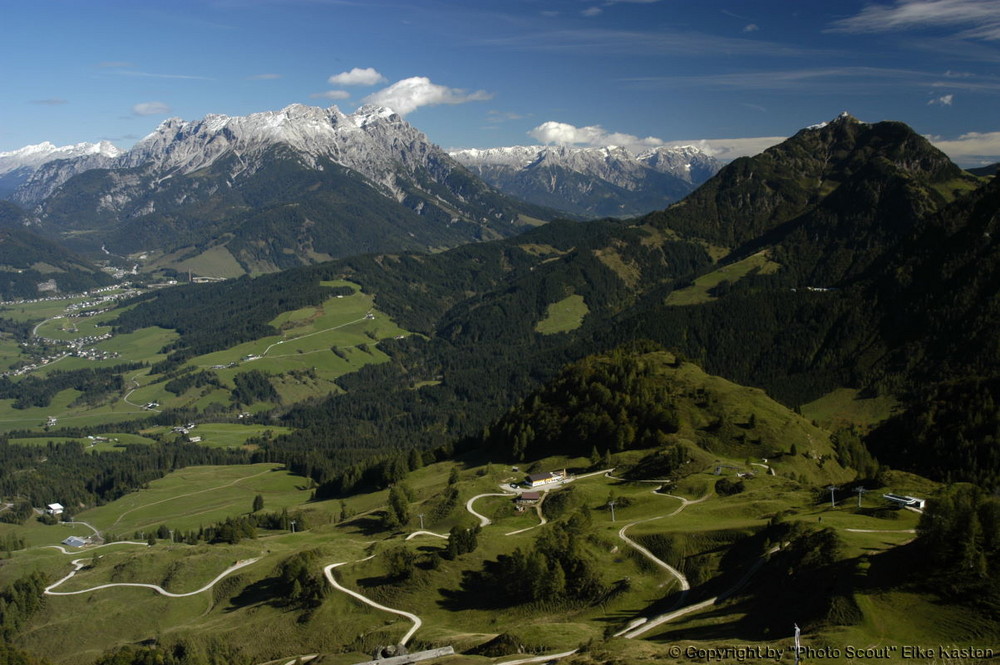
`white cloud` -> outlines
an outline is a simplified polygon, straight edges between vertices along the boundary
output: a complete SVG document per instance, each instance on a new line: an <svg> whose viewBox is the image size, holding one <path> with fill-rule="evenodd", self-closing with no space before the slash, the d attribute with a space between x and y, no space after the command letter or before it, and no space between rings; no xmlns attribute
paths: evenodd
<svg viewBox="0 0 1000 665"><path fill-rule="evenodd" d="M753 23L751 23L742 28L742 32L746 33L755 32L759 30L759 26Z"/></svg>
<svg viewBox="0 0 1000 665"><path fill-rule="evenodd" d="M861 33L873 33L928 28L970 26L969 30L960 36L978 39L993 40L1000 39L1000 0L897 0L891 5L870 4L854 16L834 22L830 30L834 32Z"/></svg>
<svg viewBox="0 0 1000 665"><path fill-rule="evenodd" d="M955 95L949 94L937 98L933 99L928 102L928 105L936 105L951 106Z"/></svg>
<svg viewBox="0 0 1000 665"><path fill-rule="evenodd" d="M664 145L664 141L658 138L652 137L641 138L633 135L616 132L610 132L598 125L579 127L570 124L553 121L548 121L536 127L528 132L529 136L545 144L604 146L623 146L630 149L636 150Z"/></svg>
<svg viewBox="0 0 1000 665"><path fill-rule="evenodd" d="M933 136L927 137L933 145L945 153L956 163L967 165L990 163L1000 161L1000 131L996 132L973 132L961 135L957 139L947 140Z"/></svg>
<svg viewBox="0 0 1000 665"><path fill-rule="evenodd" d="M491 99L494 95L483 90L468 92L463 89L452 88L432 83L428 77L411 77L397 82L364 98L362 103L387 106L401 115L405 115L420 107L447 104L458 104Z"/></svg>
<svg viewBox="0 0 1000 665"><path fill-rule="evenodd" d="M371 86L386 82L387 80L383 75L373 68L354 68L349 71L345 72L329 77L328 82L332 85L342 85Z"/></svg>
<svg viewBox="0 0 1000 665"><path fill-rule="evenodd" d="M687 141L670 141L669 146L679 146L692 145L721 161L726 162L740 157L756 155L773 146L785 141L787 137L774 136L770 137L758 137L723 139L702 139Z"/></svg>
<svg viewBox="0 0 1000 665"><path fill-rule="evenodd" d="M31 104L42 105L63 105L68 103L68 100L61 98L47 98L45 99L31 100Z"/></svg>
<svg viewBox="0 0 1000 665"><path fill-rule="evenodd" d="M597 16L603 13L603 9L599 7L593 6L595 7L590 7L586 9L581 12L583 16L588 17L592 17Z"/></svg>
<svg viewBox="0 0 1000 665"><path fill-rule="evenodd" d="M170 106L164 102L156 101L137 103L132 107L132 111L135 115L144 116L169 114L171 110Z"/></svg>
<svg viewBox="0 0 1000 665"><path fill-rule="evenodd" d="M347 99L352 95L348 92L343 90L332 90L319 93L315 93L310 95L311 98L318 99L341 100Z"/></svg>

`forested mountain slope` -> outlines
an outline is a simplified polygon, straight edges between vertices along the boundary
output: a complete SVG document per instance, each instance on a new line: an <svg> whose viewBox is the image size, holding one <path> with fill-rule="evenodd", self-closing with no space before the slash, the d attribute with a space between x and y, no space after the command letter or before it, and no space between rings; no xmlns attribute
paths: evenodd
<svg viewBox="0 0 1000 665"><path fill-rule="evenodd" d="M376 450L441 444L478 433L487 422L568 361L644 337L680 351L712 372L745 384L762 387L787 405L798 406L841 386L910 400L917 383L954 367L954 373L994 371L995 363L975 351L995 339L989 278L970 280L960 268L975 265L966 245L984 233L995 206L995 185L985 187L900 123L866 124L844 115L829 124L807 129L759 156L735 161L679 205L635 221L548 225L514 239L469 246L436 255L401 254L357 257L287 274L306 281L344 277L360 283L399 324L428 336L382 343L393 362L364 369L339 381L349 394L289 410L280 419L302 431L268 445L276 455L288 455L322 482L335 466L330 456L357 459ZM540 333L556 305L575 303L576 321L550 334ZM728 276L683 306L673 297L728 269ZM948 345L956 326L972 337L963 352ZM956 277L946 290L932 284L934 274ZM924 276L920 282L905 281L910 273ZM158 306L151 301L129 316Z"/></svg>

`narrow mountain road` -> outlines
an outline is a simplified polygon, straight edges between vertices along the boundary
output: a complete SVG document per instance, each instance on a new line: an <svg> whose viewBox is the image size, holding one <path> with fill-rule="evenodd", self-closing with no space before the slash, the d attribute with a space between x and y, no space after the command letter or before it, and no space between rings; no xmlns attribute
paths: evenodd
<svg viewBox="0 0 1000 665"><path fill-rule="evenodd" d="M365 316L359 319L328 328L292 338L287 339L283 339L271 344L260 354L261 358L267 357L268 353L275 347L285 343L292 342L328 332L335 330L367 320L374 319L371 310Z"/></svg>
<svg viewBox="0 0 1000 665"><path fill-rule="evenodd" d="M158 413L162 413L161 410L154 408L146 409L144 405L134 403L129 400L129 397L142 386L137 380L137 377L141 375L141 373L135 375L129 379L132 383L134 387L123 395L122 399L125 403L138 409L141 411L148 411Z"/></svg>
<svg viewBox="0 0 1000 665"><path fill-rule="evenodd" d="M848 532L859 533L893 533L916 534L916 529L903 529L899 530L879 529L867 529L845 528L844 530Z"/></svg>
<svg viewBox="0 0 1000 665"><path fill-rule="evenodd" d="M407 612L390 608L369 599L359 593L346 588L339 584L333 574L333 569L352 562L340 562L325 566L323 570L324 574L331 585L338 590L347 594L368 605L380 610L405 617L414 623L411 628L402 638L398 644L405 645L422 625L422 621L417 615ZM373 557L369 557L353 563L367 560Z"/></svg>
<svg viewBox="0 0 1000 665"><path fill-rule="evenodd" d="M543 493L538 503L534 507L536 513L539 519L539 523L535 525L525 528L506 533L505 535L508 536L515 535L529 531L544 525L548 522L542 511L542 505L548 493Z"/></svg>
<svg viewBox="0 0 1000 665"><path fill-rule="evenodd" d="M422 535L426 535L435 537L443 539L448 539L449 535L444 534L440 534L424 530L418 530L408 535L404 540L408 541L418 536Z"/></svg>
<svg viewBox="0 0 1000 665"><path fill-rule="evenodd" d="M627 536L626 531L636 525L660 519L672 517L684 510L687 506L705 501L712 495L707 494L699 499L691 500L681 496L666 494L661 494L655 489L653 493L662 496L673 498L681 501L681 505L671 513L628 523L619 530L618 536L629 545L655 564L670 573L678 582L681 594L677 602L678 606L684 601L690 588L690 584L685 576L677 569L655 556L651 551L635 542ZM629 633L637 630L637 626L642 625L646 631L652 620L640 618L632 622L624 629L615 633L615 637L624 635L629 638ZM682 608L671 613L681 611L687 608Z"/></svg>
<svg viewBox="0 0 1000 665"><path fill-rule="evenodd" d="M638 551L651 561L668 572L677 579L682 593L682 599L690 588L687 578L677 569L655 556L651 551L635 542L626 535L626 531L636 525L665 518L673 517L690 505L702 502L709 498L712 494L708 494L696 500L690 500L684 497L668 494L661 494L654 490L655 494L681 500L681 505L671 513L628 523L619 530L618 536L630 546Z"/></svg>
<svg viewBox="0 0 1000 665"><path fill-rule="evenodd" d="M99 536L100 534L98 530L93 526L87 522L79 521L71 521L69 522L61 522L61 524L78 524L83 525L91 529L94 535Z"/></svg>
<svg viewBox="0 0 1000 665"><path fill-rule="evenodd" d="M507 661L502 661L496 665L527 665L533 663L543 663L567 657L578 652L578 648L564 653L553 654Z"/></svg>
<svg viewBox="0 0 1000 665"><path fill-rule="evenodd" d="M197 590L180 594L170 592L157 585L141 583L110 583L75 591L59 592L53 590L75 576L77 572L83 568L88 559L82 558L73 560L74 569L67 575L44 589L44 595L61 596L78 595L109 588L118 587L131 587L151 589L167 597L180 598L194 596L212 588L220 581L235 571L255 563L261 557L257 557L252 559L241 561L227 568L209 583Z"/></svg>
<svg viewBox="0 0 1000 665"><path fill-rule="evenodd" d="M303 654L296 656L287 656L257 664L258 665L295 665L298 663L306 663L316 658L321 654L315 653L310 654Z"/></svg>
<svg viewBox="0 0 1000 665"><path fill-rule="evenodd" d="M697 612L712 606L732 595L746 584L753 575L763 564L768 556L779 550L781 546L774 546L764 555L758 558L736 584L724 593L690 605L676 609L649 619L640 619L632 622L624 629L616 633L615 637L623 636L627 639L633 639L663 624L685 615Z"/></svg>
<svg viewBox="0 0 1000 665"><path fill-rule="evenodd" d="M69 551L59 545L50 545L42 546L42 548L46 548L59 550L62 554L69 555L79 554L82 551L89 552L95 549L116 545L125 544L135 545L145 547L149 546L147 542L129 541L116 541L94 546L89 546L84 550Z"/></svg>
<svg viewBox="0 0 1000 665"><path fill-rule="evenodd" d="M489 518L475 511L473 507L474 502L481 498L492 496L510 497L511 498L517 496L517 493L483 493L475 496L469 499L466 504L466 508L468 512L480 520L480 526L483 527L490 525L492 522Z"/></svg>

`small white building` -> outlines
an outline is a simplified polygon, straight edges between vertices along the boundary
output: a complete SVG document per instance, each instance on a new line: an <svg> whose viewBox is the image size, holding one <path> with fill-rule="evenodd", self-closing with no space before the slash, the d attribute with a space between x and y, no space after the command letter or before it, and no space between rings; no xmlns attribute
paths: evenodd
<svg viewBox="0 0 1000 665"><path fill-rule="evenodd" d="M84 539L77 536L70 536L62 541L62 544L66 545L66 546L79 548L84 546L88 544L88 541Z"/></svg>
<svg viewBox="0 0 1000 665"><path fill-rule="evenodd" d="M57 503L47 504L46 513L55 516L60 515L64 512L64 508L61 504Z"/></svg>

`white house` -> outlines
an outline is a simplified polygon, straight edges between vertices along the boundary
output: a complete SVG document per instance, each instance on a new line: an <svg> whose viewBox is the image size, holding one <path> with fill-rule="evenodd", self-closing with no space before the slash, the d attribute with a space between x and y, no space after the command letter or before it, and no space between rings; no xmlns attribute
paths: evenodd
<svg viewBox="0 0 1000 665"><path fill-rule="evenodd" d="M47 505L46 513L50 515L60 515L64 512L64 508L61 504L57 503L53 503Z"/></svg>

